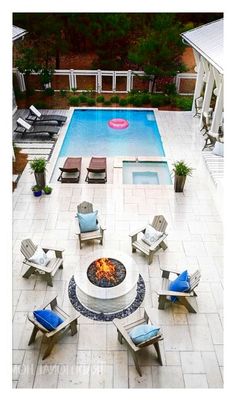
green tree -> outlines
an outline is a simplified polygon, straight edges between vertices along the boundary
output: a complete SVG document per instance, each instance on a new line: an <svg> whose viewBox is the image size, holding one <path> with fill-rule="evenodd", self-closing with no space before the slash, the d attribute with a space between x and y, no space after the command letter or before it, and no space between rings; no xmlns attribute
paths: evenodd
<svg viewBox="0 0 236 401"><path fill-rule="evenodd" d="M150 28L145 37L140 38L136 45L134 47L129 53L128 57L131 62L138 66L139 69L143 69L146 75L145 78L152 81L152 92L153 92L157 78L174 76L179 71L184 71L184 66L181 61L181 57L184 47L180 35L182 28L179 22L175 18L175 14L156 14L156 15Z"/></svg>

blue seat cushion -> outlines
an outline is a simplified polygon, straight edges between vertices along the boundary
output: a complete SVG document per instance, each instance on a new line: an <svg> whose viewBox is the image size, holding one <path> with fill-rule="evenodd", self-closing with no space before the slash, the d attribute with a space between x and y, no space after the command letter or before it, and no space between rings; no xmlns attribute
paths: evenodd
<svg viewBox="0 0 236 401"><path fill-rule="evenodd" d="M51 331L57 328L63 321L60 316L57 315L54 311L46 309L42 309L44 310L37 310L33 312L34 316L38 322L48 330Z"/></svg>
<svg viewBox="0 0 236 401"><path fill-rule="evenodd" d="M160 328L157 327L149 324L144 324L137 326L130 331L129 334L129 335L134 343L135 344L137 345L145 341L147 341L156 336L158 333L160 329Z"/></svg>
<svg viewBox="0 0 236 401"><path fill-rule="evenodd" d="M87 232L94 231L98 230L99 227L97 223L97 211L90 213L77 213L77 215L79 222L81 232Z"/></svg>
<svg viewBox="0 0 236 401"><path fill-rule="evenodd" d="M181 292L188 292L188 291L190 287L189 280L189 276L187 270L185 270L173 281L171 281L169 285L169 289L170 291ZM179 299L177 297L173 296L171 297L171 301L175 302Z"/></svg>

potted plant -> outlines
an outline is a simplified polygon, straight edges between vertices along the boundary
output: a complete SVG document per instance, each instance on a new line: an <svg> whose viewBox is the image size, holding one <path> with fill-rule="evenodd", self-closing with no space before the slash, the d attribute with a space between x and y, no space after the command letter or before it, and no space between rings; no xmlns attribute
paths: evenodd
<svg viewBox="0 0 236 401"><path fill-rule="evenodd" d="M174 162L173 165L173 172L175 177L174 182L174 188L175 192L183 192L184 187L186 179L187 176L191 176L192 174L193 168L192 168L186 164L183 160L182 160Z"/></svg>
<svg viewBox="0 0 236 401"><path fill-rule="evenodd" d="M46 176L45 178L46 167L47 161L43 158L36 158L30 162L30 167L33 172L34 172L36 183L41 189L45 187L46 185Z"/></svg>
<svg viewBox="0 0 236 401"><path fill-rule="evenodd" d="M41 187L37 186L39 185L33 185L35 186L31 186L33 187L31 188L35 197L38 197L42 195L42 191Z"/></svg>
<svg viewBox="0 0 236 401"><path fill-rule="evenodd" d="M52 190L52 187L48 186L47 184L43 189L44 193L47 195L51 194Z"/></svg>

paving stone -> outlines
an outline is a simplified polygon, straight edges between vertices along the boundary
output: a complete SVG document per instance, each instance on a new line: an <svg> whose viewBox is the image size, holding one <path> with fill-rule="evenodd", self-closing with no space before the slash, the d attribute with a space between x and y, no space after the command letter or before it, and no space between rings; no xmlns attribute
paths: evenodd
<svg viewBox="0 0 236 401"><path fill-rule="evenodd" d="M128 388L128 358L127 351L115 351L113 352L114 358L114 388Z"/></svg>
<svg viewBox="0 0 236 401"><path fill-rule="evenodd" d="M80 332L78 344L78 349L81 350L106 350L106 328L105 324L101 325L95 324L91 325L81 325L80 328Z"/></svg>
<svg viewBox="0 0 236 401"><path fill-rule="evenodd" d="M141 370L142 372L142 376L140 376L135 367L136 366L129 366L129 371L128 369L129 375L128 374L129 379L129 388L152 388L152 371L150 366L144 366L140 365Z"/></svg>
<svg viewBox="0 0 236 401"><path fill-rule="evenodd" d="M224 366L224 349L223 345L214 345L214 347L218 363L219 366L222 367Z"/></svg>
<svg viewBox="0 0 236 401"><path fill-rule="evenodd" d="M169 366L179 366L181 365L180 358L180 353L175 351L170 351L172 352L166 351L168 352L165 352L166 361L166 365Z"/></svg>
<svg viewBox="0 0 236 401"><path fill-rule="evenodd" d="M58 380L58 388L88 388L89 386L90 370L90 365L86 365L82 364L84 365L74 365L70 366L66 365L61 365L60 368Z"/></svg>
<svg viewBox="0 0 236 401"><path fill-rule="evenodd" d="M205 374L184 374L184 380L186 389L187 388L197 388L195 389L204 388L208 388L208 386L207 379Z"/></svg>
<svg viewBox="0 0 236 401"><path fill-rule="evenodd" d="M39 364L46 365L55 365L59 364L66 365L64 364L71 365L75 365L76 359L76 355L77 345L75 344L62 344L56 343L53 348L50 354L46 359L42 360L43 354L45 350L46 346L46 344L44 344L41 351L39 360Z"/></svg>
<svg viewBox="0 0 236 401"><path fill-rule="evenodd" d="M177 326L162 326L162 330L164 338L164 345L165 351L191 351L192 349L192 344L188 326L185 326L179 325Z"/></svg>
<svg viewBox="0 0 236 401"><path fill-rule="evenodd" d="M199 352L180 352L181 363L182 367L183 373L205 373L205 371L202 360L201 353Z"/></svg>
<svg viewBox="0 0 236 401"><path fill-rule="evenodd" d="M213 344L223 344L223 331L221 322L219 317L218 314L207 314L207 318L211 334L212 338Z"/></svg>
<svg viewBox="0 0 236 401"><path fill-rule="evenodd" d="M216 357L215 352L202 352L202 358L204 365L206 373L209 388L219 388L223 387L222 377L221 374Z"/></svg>
<svg viewBox="0 0 236 401"><path fill-rule="evenodd" d="M192 342L193 346L193 350L198 351L212 351L214 350L210 332L208 327L204 325L195 325L193 326L189 326Z"/></svg>
<svg viewBox="0 0 236 401"><path fill-rule="evenodd" d="M113 386L113 366L111 365L105 365L101 364L103 365L91 365L90 374L90 388L112 388Z"/></svg>
<svg viewBox="0 0 236 401"><path fill-rule="evenodd" d="M37 365L39 356L39 351L37 350L27 350L25 353L24 359L22 364L18 382L17 388L32 388L33 386L35 374L37 369Z"/></svg>
<svg viewBox="0 0 236 401"><path fill-rule="evenodd" d="M182 372L181 367L173 366L161 366L159 367L152 367L152 373L153 387L158 388L182 388L184 387L183 376Z"/></svg>
<svg viewBox="0 0 236 401"><path fill-rule="evenodd" d="M35 376L34 384L33 387L36 388L57 388L58 379L60 366L58 365L48 365L44 364L46 365L38 365Z"/></svg>

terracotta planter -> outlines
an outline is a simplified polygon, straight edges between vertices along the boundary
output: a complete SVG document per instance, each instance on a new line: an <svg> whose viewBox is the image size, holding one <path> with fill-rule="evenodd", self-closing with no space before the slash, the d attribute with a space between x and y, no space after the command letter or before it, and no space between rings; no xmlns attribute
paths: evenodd
<svg viewBox="0 0 236 401"><path fill-rule="evenodd" d="M34 173L35 177L36 183L40 188L44 188L46 185L46 181L45 172L41 173L36 173L36 172Z"/></svg>
<svg viewBox="0 0 236 401"><path fill-rule="evenodd" d="M184 187L186 179L186 176L179 176L175 175L174 184L174 188L175 192L183 192Z"/></svg>

